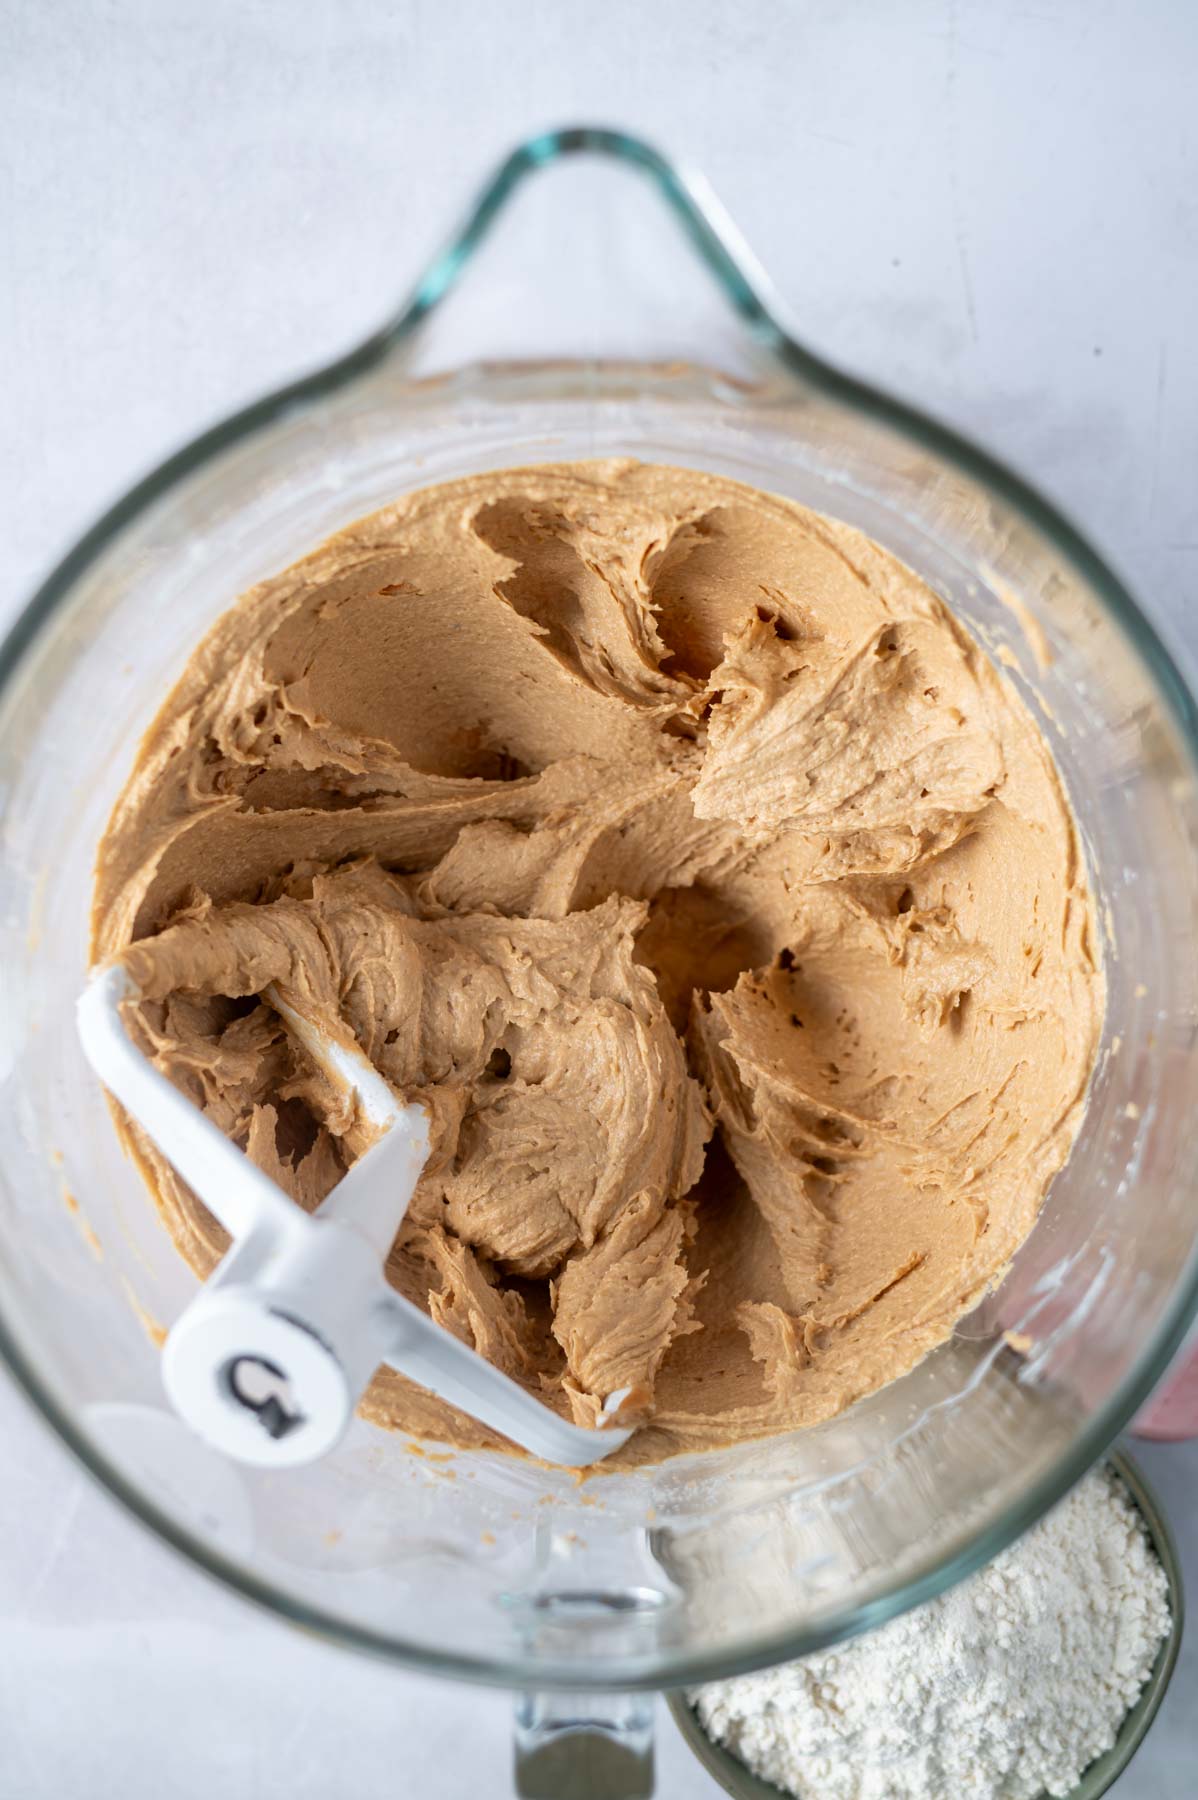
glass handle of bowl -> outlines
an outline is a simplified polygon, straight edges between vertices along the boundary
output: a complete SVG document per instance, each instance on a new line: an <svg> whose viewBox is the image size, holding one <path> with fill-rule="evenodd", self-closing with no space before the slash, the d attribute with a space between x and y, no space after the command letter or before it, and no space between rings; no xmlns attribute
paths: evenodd
<svg viewBox="0 0 1198 1800"><path fill-rule="evenodd" d="M610 1693L558 1692L521 1694L516 1699L514 1727L514 1791L520 1800L649 1800L654 1791L654 1720L656 1699L653 1693Z"/></svg>
<svg viewBox="0 0 1198 1800"><path fill-rule="evenodd" d="M702 178L682 170L641 139L601 127L574 127L545 133L518 146L491 178L396 315L348 360L365 370L396 358L404 380L447 381L464 393L476 367L569 359L575 381L588 366L634 361L643 385L646 364L666 375L684 365L702 368L712 379L793 385L813 358L795 342L780 302L746 244ZM562 304L562 284L537 281L537 271L548 266L568 270L569 304Z"/></svg>

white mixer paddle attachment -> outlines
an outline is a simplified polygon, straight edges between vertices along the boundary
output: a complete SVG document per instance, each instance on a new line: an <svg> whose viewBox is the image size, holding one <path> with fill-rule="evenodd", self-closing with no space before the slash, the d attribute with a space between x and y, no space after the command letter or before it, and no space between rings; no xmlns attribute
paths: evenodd
<svg viewBox="0 0 1198 1800"><path fill-rule="evenodd" d="M264 1467L294 1466L317 1459L338 1443L376 1367L383 1361L542 1459L577 1467L601 1460L632 1435L617 1422L622 1394L611 1395L604 1410L612 1422L591 1430L562 1418L392 1289L383 1268L429 1153L428 1117L420 1105L403 1105L355 1042L331 1039L271 986L263 994L332 1083L351 1096L375 1139L313 1215L305 1213L148 1059L126 1030L121 1005L142 996L119 960L94 974L78 1003L78 1027L84 1051L95 1073L229 1233L232 1246L168 1334L161 1363L167 1393L178 1414L209 1443L242 1461Z"/></svg>

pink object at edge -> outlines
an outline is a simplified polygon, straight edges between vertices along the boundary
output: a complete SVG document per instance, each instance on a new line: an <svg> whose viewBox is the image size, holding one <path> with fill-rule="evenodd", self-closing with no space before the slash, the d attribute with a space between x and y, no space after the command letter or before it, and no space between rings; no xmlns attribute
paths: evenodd
<svg viewBox="0 0 1198 1800"><path fill-rule="evenodd" d="M1133 1433L1141 1437L1172 1441L1198 1437L1198 1343L1183 1353L1131 1426Z"/></svg>

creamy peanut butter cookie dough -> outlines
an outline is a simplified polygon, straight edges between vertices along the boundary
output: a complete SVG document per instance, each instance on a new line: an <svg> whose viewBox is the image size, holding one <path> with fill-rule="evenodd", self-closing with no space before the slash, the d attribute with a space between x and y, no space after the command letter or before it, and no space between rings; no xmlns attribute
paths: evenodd
<svg viewBox="0 0 1198 1800"><path fill-rule="evenodd" d="M616 1465L782 1431L823 1419L913 1366L994 1283L1030 1229L1080 1120L1103 1007L1090 900L1073 821L1048 749L1022 703L926 584L854 529L708 473L624 463L586 463L479 475L404 497L241 597L199 646L147 736L99 851L94 953L124 953L144 994L138 1025L159 1066L304 1207L317 1205L360 1149L351 1117L260 993L272 981L351 1030L400 1095L431 1107L435 1149L387 1268L396 1287L569 1418L592 1424L607 1393L629 1387L640 1428ZM384 1368L364 1403L375 1421L463 1446L502 1444L490 1431ZM177 1245L201 1274L222 1254L221 1228L131 1126L129 1139Z"/></svg>

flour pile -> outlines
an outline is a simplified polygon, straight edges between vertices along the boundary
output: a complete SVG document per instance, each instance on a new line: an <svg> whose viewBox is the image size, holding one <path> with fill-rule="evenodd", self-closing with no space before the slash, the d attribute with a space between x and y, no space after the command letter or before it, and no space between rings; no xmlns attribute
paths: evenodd
<svg viewBox="0 0 1198 1800"><path fill-rule="evenodd" d="M705 1730L759 1775L806 1800L1025 1800L1070 1795L1087 1766L1114 1743L1120 1725L1141 1692L1169 1626L1166 1577L1123 1483L1106 1471L1090 1476L1046 1519L969 1581L867 1636L780 1668L699 1689L691 1697Z"/></svg>

